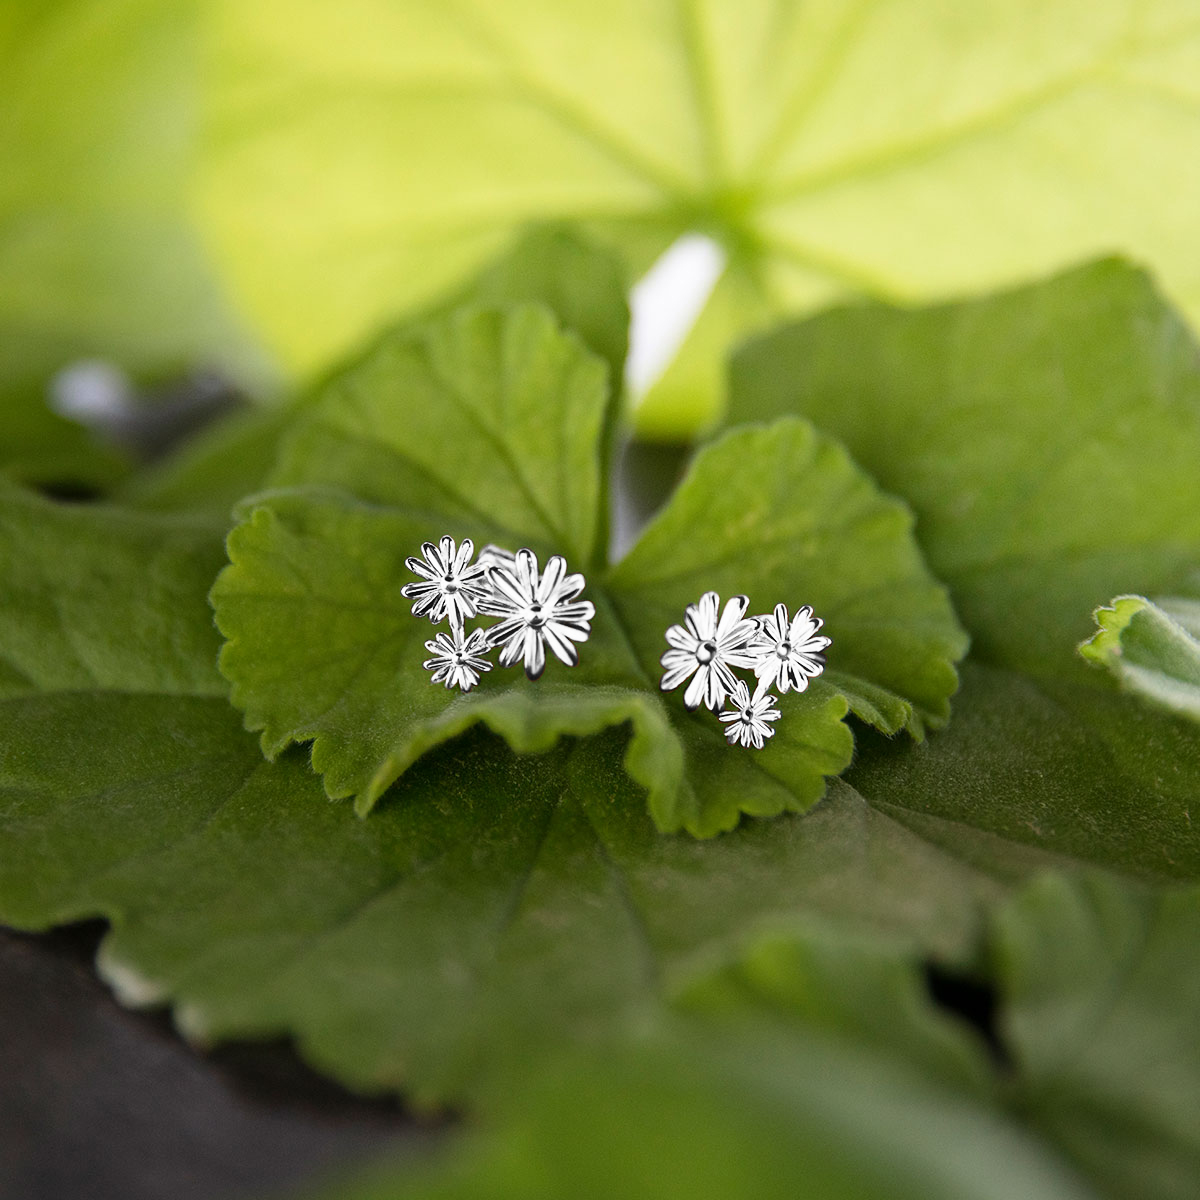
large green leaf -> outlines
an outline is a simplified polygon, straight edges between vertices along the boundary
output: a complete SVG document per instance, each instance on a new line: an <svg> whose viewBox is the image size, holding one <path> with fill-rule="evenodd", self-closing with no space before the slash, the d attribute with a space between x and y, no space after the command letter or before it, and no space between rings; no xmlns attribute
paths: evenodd
<svg viewBox="0 0 1200 1200"><path fill-rule="evenodd" d="M1089 1177L1096 1193L1117 1200L1182 1200L1193 1195L1200 1162L1200 1063L1191 1029L1200 980L1193 951L1200 928L1200 894L1194 889L1157 895L1120 885L1110 877L1046 875L1026 888L994 916L988 974L998 989L1002 1064L990 1060L955 1018L934 1009L913 965L903 955L859 939L808 932L763 938L691 983L679 1000L690 1024L608 1053L603 1070L592 1060L570 1060L536 1088L517 1092L491 1138L463 1138L449 1161L421 1174L409 1163L379 1167L320 1193L332 1200L366 1200L370 1197L582 1195L599 1179L597 1195L713 1196L842 1195L881 1197L948 1194L1020 1197L1038 1193L1030 1165L1063 1156L1049 1195L1091 1194L1066 1169L1065 1162ZM987 1149L997 1135L1007 1141L1009 1162L991 1163Z"/></svg>
<svg viewBox="0 0 1200 1200"><path fill-rule="evenodd" d="M46 640L41 675L0 704L0 920L32 930L100 914L113 923L101 957L107 975L128 1001L171 1001L184 1028L201 1038L291 1034L316 1065L358 1088L404 1088L427 1101L500 1094L515 1071L562 1043L588 1043L629 1032L750 938L790 929L827 938L831 994L852 997L856 979L872 978L902 1005L912 1002L910 982L854 968L855 939L965 964L975 956L984 908L1033 870L1054 863L1095 862L1138 873L1099 838L1057 836L1091 799L1086 784L1073 788L1079 750L1047 730L1036 750L1040 773L1061 782L1044 797L1045 843L1010 819L1011 791L990 792L944 774L966 802L950 819L910 811L902 788L886 810L838 779L811 813L743 825L715 841L662 837L645 812L643 794L621 766L629 736L619 729L536 756L515 754L483 730L470 731L416 763L367 822L325 799L320 782L295 750L268 764L216 688L212 631L198 577L219 549L212 534L181 554L179 519L66 508L13 495L0 498L15 528L10 566L28 598L0 629L3 661L19 663L45 627L35 594L51 609L73 562L80 567L70 616L91 663L120 662L120 669L75 670L65 648ZM132 653L129 631L146 618L143 578L128 567L83 603L104 562L159 563L158 645L186 655L186 666L165 671L160 653ZM873 1018L840 999L813 1019L842 1025L861 1041ZM711 785L737 788L736 754L713 752ZM916 1020L913 1059L954 1065ZM920 752L950 743L959 721Z"/></svg>
<svg viewBox="0 0 1200 1200"><path fill-rule="evenodd" d="M187 183L192 160L197 104L196 57L201 4L195 0L169 4L163 0L79 0L51 5L32 0L11 0L0 14L0 76L5 80L0 120L0 402L6 408L0 435L0 461L37 480L109 482L113 463L90 446L82 432L46 412L47 385L53 372L79 357L101 356L138 375L157 375L195 365L222 366L248 378L263 371L223 300L187 217Z"/></svg>
<svg viewBox="0 0 1200 1200"><path fill-rule="evenodd" d="M228 543L232 562L211 593L228 644L221 658L234 698L272 758L291 742L314 740L313 759L332 797L355 795L366 810L421 752L482 719L522 750L545 749L556 737L632 720L636 730L628 761L661 828L707 835L732 827L742 811L762 815L809 808L850 758L851 738L842 721L848 706L889 732L944 721L964 643L946 599L915 553L907 511L877 491L842 451L796 420L733 435L699 456L686 483L623 564L604 574L605 434L611 402L602 363L559 329L544 308L525 306L510 311L467 307L432 323L402 330L329 385L285 442L272 481L291 488L250 500ZM431 627L410 613L399 591L411 578L405 556L444 535L562 554L593 576L587 593L599 610L570 687L552 686L558 667L531 689L495 671L467 698L431 686L420 668ZM761 612L779 602L816 604L834 641L830 679L786 700L778 734L763 752L732 757L712 714L688 715L676 698L665 706L657 689L665 630L708 589L747 594Z"/></svg>
<svg viewBox="0 0 1200 1200"><path fill-rule="evenodd" d="M1192 249L1200 180L1196 157L1199 23L1191 3L1063 0L1016 5L988 0L950 9L935 0L893 0L870 4L711 0L595 6L554 0L508 5L432 0L355 0L334 10L316 0L245 4L222 0L215 23L203 204L206 226L239 295L286 360L302 372L325 364L401 308L416 307L466 273L524 222L549 216L580 219L608 233L639 272L684 232L700 231L721 243L729 263L679 365L642 411L644 429L679 435L716 415L720 364L732 338L782 312L817 306L846 293L907 300L990 288L1117 248L1152 263L1191 312L1200 311L1200 259Z"/></svg>

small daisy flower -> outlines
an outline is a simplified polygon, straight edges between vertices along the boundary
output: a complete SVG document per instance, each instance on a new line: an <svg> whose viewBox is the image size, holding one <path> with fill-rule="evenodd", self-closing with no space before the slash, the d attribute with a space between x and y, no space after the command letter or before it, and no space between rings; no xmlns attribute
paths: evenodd
<svg viewBox="0 0 1200 1200"><path fill-rule="evenodd" d="M488 595L487 568L481 564L469 565L474 552L473 541L465 538L458 548L450 536L443 536L438 547L428 541L422 545L423 560L413 557L405 559L408 569L423 577L423 581L401 587L401 594L413 601L412 612L418 616L426 616L437 624L448 617L453 628L462 628L466 620L477 615L481 603Z"/></svg>
<svg viewBox="0 0 1200 1200"><path fill-rule="evenodd" d="M731 744L762 749L766 740L775 735L770 725L782 715L776 707L776 698L767 692L765 685L761 682L752 696L744 680L736 680L730 696L730 707L719 715L719 720L726 725L725 736Z"/></svg>
<svg viewBox="0 0 1200 1200"><path fill-rule="evenodd" d="M744 619L749 603L747 596L739 595L729 599L719 619L720 597L716 592L706 592L697 604L689 605L685 611L685 624L670 627L664 636L671 647L660 659L664 672L660 687L665 691L673 690L686 680L691 679L684 696L685 705L693 710L703 704L715 712L738 683L731 667L753 668L756 660L746 649L759 628L753 620Z"/></svg>
<svg viewBox="0 0 1200 1200"><path fill-rule="evenodd" d="M484 657L490 649L485 631L477 629L466 635L461 627L455 627L450 635L439 633L425 644L432 657L423 663L424 668L432 672L432 683L444 683L447 688L457 687L466 692L479 682L481 674L491 669L491 663Z"/></svg>
<svg viewBox="0 0 1200 1200"><path fill-rule="evenodd" d="M491 646L501 646L500 665L508 667L523 659L527 677L537 679L544 670L546 645L565 665L574 666L579 661L575 643L587 640L595 610L592 602L575 600L586 584L582 574L567 574L565 560L560 556L551 556L540 576L536 556L528 549L520 549L511 565L494 560L488 572L492 593L481 607L482 612L504 618L486 633Z"/></svg>
<svg viewBox="0 0 1200 1200"><path fill-rule="evenodd" d="M831 639L818 633L823 623L820 618L815 618L810 607L802 606L790 623L786 607L779 603L771 616L758 617L758 633L749 647L755 658L753 668L761 686L775 686L782 695L792 688L799 692L806 690L810 679L822 673L825 664L822 651L831 644Z"/></svg>

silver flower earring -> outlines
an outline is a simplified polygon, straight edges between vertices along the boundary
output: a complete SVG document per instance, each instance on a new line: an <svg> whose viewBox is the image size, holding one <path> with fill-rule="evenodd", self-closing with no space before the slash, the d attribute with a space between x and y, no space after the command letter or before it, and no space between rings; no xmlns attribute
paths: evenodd
<svg viewBox="0 0 1200 1200"><path fill-rule="evenodd" d="M533 552L526 547L514 553L493 545L485 546L473 564L474 544L467 538L458 547L448 535L436 546L426 542L422 547L423 558L408 558L405 563L422 581L403 586L401 594L413 601L412 612L436 623L448 619L452 634L440 633L425 645L432 657L422 665L432 673L432 682L469 691L492 666L486 655L500 646L499 666L509 668L521 660L530 679L538 679L546 666L546 647L568 667L578 664L577 644L587 640L595 610L591 602L577 599L585 586L582 574L568 574L564 558L552 555L542 571ZM502 618L495 626L466 631L466 621L482 615Z"/></svg>
<svg viewBox="0 0 1200 1200"><path fill-rule="evenodd" d="M670 627L665 636L670 648L660 657L664 672L661 682L663 691L673 690L690 679L683 701L690 710L703 705L715 712L730 702L719 714L729 743L759 749L774 735L773 723L781 717L772 688L781 695L790 690L803 691L825 668L824 652L832 640L819 633L822 623L809 606L802 606L791 619L785 605L777 605L772 614L745 618L750 601L742 594L729 599L722 612L719 595L710 591L685 610L684 624ZM752 670L758 682L753 692L733 668Z"/></svg>

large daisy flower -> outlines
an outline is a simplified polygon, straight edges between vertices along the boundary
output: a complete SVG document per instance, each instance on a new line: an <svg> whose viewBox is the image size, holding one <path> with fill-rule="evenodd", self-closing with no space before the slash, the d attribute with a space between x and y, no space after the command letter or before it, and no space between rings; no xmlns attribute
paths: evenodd
<svg viewBox="0 0 1200 1200"><path fill-rule="evenodd" d="M481 603L489 594L486 567L479 564L469 565L475 549L470 539L464 539L459 547L450 536L443 536L438 546L428 541L422 544L422 560L411 556L405 560L408 569L423 577L421 582L408 584L401 588L401 594L413 601L412 612L418 616L427 616L437 624L448 617L453 627L461 629L466 620L477 615Z"/></svg>
<svg viewBox="0 0 1200 1200"><path fill-rule="evenodd" d="M831 643L831 639L818 633L822 625L821 619L815 618L811 607L801 606L793 619L789 620L786 605L778 604L772 615L758 618L758 633L749 646L754 658L753 668L761 686L775 686L782 695L789 690L804 691L810 680L822 672L825 666L823 652Z"/></svg>
<svg viewBox="0 0 1200 1200"><path fill-rule="evenodd" d="M665 691L673 690L686 680L691 679L684 696L685 705L692 710L703 704L715 712L739 683L731 668L735 667L753 668L756 660L746 648L757 632L756 622L744 618L750 601L743 595L734 596L726 604L718 619L720 596L714 592L706 592L697 604L687 606L684 624L670 627L665 636L671 648L660 659L664 672L660 687Z"/></svg>
<svg viewBox="0 0 1200 1200"><path fill-rule="evenodd" d="M536 557L530 549L521 549L516 554L511 565L495 559L487 572L493 590L479 611L504 618L487 632L488 644L501 647L499 663L507 668L522 659L529 679L537 679L544 670L546 645L565 665L574 666L579 661L575 643L587 640L595 610L591 602L575 599L586 585L582 574L567 574L565 559L553 555L540 575Z"/></svg>

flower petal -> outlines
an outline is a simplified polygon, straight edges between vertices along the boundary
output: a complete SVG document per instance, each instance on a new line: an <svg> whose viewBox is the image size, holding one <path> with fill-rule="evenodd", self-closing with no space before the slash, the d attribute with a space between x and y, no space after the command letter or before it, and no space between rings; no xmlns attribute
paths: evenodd
<svg viewBox="0 0 1200 1200"><path fill-rule="evenodd" d="M454 559L453 568L454 573L461 576L466 569L474 553L474 546L471 538L464 538Z"/></svg>
<svg viewBox="0 0 1200 1200"><path fill-rule="evenodd" d="M687 658L669 665L664 660L663 665L666 669L660 685L662 691L672 691L692 675L700 665L694 657L688 656Z"/></svg>
<svg viewBox="0 0 1200 1200"><path fill-rule="evenodd" d="M501 566L490 569L489 578L495 593L494 600L508 608L524 608L530 601L517 571Z"/></svg>
<svg viewBox="0 0 1200 1200"><path fill-rule="evenodd" d="M704 702L708 686L708 679L710 672L709 667L697 665L697 670L684 694L684 702L686 707L693 710L701 706Z"/></svg>
<svg viewBox="0 0 1200 1200"><path fill-rule="evenodd" d="M744 595L735 595L726 603L719 622L715 629L716 638L719 642L726 640L743 620L749 605L749 598ZM751 624L757 631L757 627L752 621Z"/></svg>
<svg viewBox="0 0 1200 1200"><path fill-rule="evenodd" d="M665 639L670 646L678 650L693 653L699 647L699 642L691 632L682 625L673 625L666 630Z"/></svg>
<svg viewBox="0 0 1200 1200"><path fill-rule="evenodd" d="M529 548L523 548L516 553L515 569L513 574L518 583L525 602L530 603L535 599L538 580L538 567L537 558Z"/></svg>
<svg viewBox="0 0 1200 1200"><path fill-rule="evenodd" d="M525 633L524 646L524 660L526 673L529 678L534 680L540 677L545 667L545 658L544 643L539 631L527 629Z"/></svg>
<svg viewBox="0 0 1200 1200"><path fill-rule="evenodd" d="M564 628L551 623L543 627L542 632L545 643L560 661L569 666L578 665L579 655L575 645L563 632Z"/></svg>
<svg viewBox="0 0 1200 1200"><path fill-rule="evenodd" d="M548 560L536 589L536 599L544 606L553 604L558 589L566 575L566 563L564 557L557 555L553 555Z"/></svg>

